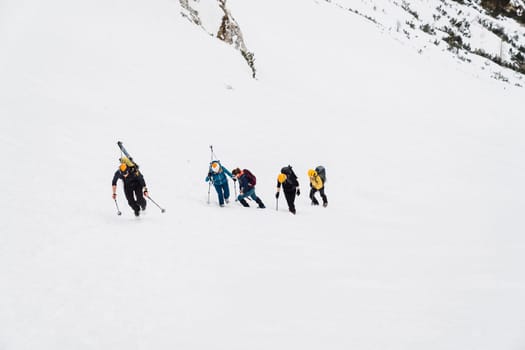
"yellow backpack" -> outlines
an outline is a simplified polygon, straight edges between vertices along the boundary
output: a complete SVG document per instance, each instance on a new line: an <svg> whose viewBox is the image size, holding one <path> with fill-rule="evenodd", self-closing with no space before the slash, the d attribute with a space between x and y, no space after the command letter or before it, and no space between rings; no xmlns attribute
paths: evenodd
<svg viewBox="0 0 525 350"><path fill-rule="evenodd" d="M308 174L312 187L316 189L316 190L320 190L323 186L323 181L320 176L319 177L317 173L315 170L311 169L309 171L308 169Z"/></svg>
<svg viewBox="0 0 525 350"><path fill-rule="evenodd" d="M131 159L125 156L123 156L118 160L120 160L120 164L121 163L119 168L122 170L129 169L130 172L136 172L137 176L139 173L138 167L139 168L138 164L134 163Z"/></svg>

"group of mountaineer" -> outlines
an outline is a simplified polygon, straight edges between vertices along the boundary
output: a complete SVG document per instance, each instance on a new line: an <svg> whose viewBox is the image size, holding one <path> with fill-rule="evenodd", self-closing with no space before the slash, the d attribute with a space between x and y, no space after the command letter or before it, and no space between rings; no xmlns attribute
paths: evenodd
<svg viewBox="0 0 525 350"><path fill-rule="evenodd" d="M245 198L250 198L256 202L259 208L265 208L265 205L255 192L256 178L248 169L235 168L231 172L217 160L213 160L210 164L208 174L205 179L206 182L211 181L217 193L219 204L222 207L229 202L230 192L227 176L233 180L235 187L235 182L239 183L239 194L236 199L245 207L250 207ZM298 178L290 165L282 168L277 178L275 198L278 199L282 187L289 211L293 214L296 214L295 201L296 196L300 196L300 191ZM310 197L312 205L320 205L316 197L316 192L319 192L324 205L322 206L326 207L328 203L324 188L324 185L326 180L324 167L320 166L315 169L308 170L308 175L310 182Z"/></svg>
<svg viewBox="0 0 525 350"><path fill-rule="evenodd" d="M229 203L230 192L228 180L226 176L228 176L235 182L239 183L239 194L236 199L245 207L249 207L249 205L245 198L249 198L253 200L258 204L259 208L265 208L265 206L261 199L258 197L255 191L256 177L247 169L234 168L231 172L220 163L220 161L211 161L205 181L213 185L217 193L220 207L223 207L225 203Z"/></svg>
<svg viewBox="0 0 525 350"><path fill-rule="evenodd" d="M250 206L246 198L256 201L258 208L267 208L255 192L256 178L252 172L247 169L234 168L231 172L217 160L213 160L213 149L211 145L212 157L205 181L214 186L217 193L220 208L229 203L230 192L228 176L234 181L236 200L244 207ZM165 210L158 205L149 195L144 178L138 168L119 140L118 144L124 154L120 159L120 166L113 176L112 185L112 197L115 201L119 215L116 190L118 179L122 180L124 185L124 192L128 203L136 217L140 216L140 212L145 210L147 203L146 198L148 198L164 212ZM282 188L290 213L296 214L295 202L296 196L301 195L298 178L290 165L282 167L277 179L275 198L277 203ZM309 169L307 173L310 184L310 190L309 197L313 206L320 205L315 195L319 191L324 207L328 204L325 188L326 177L324 167L319 166L314 169ZM239 193L237 196L235 183L239 183ZM208 204L210 199L210 191L208 191Z"/></svg>

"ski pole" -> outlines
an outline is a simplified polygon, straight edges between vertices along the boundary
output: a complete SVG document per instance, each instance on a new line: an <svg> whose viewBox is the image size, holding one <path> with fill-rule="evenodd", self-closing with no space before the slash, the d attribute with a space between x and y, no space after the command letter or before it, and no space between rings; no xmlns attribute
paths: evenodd
<svg viewBox="0 0 525 350"><path fill-rule="evenodd" d="M210 162L214 160L215 157L216 159L216 156L213 149L213 145L208 146L210 147L211 154L211 158Z"/></svg>
<svg viewBox="0 0 525 350"><path fill-rule="evenodd" d="M117 211L117 215L119 215L119 217L122 213L119 209L118 203L116 199L116 198L114 199Z"/></svg>
<svg viewBox="0 0 525 350"><path fill-rule="evenodd" d="M211 175L211 169L210 167L208 174L208 180L209 184L208 191L208 195L207 204L210 204L210 197L211 185L213 181Z"/></svg>
<svg viewBox="0 0 525 350"><path fill-rule="evenodd" d="M155 204L161 211L161 213L164 213L165 211L165 209L163 208L158 204L148 195L147 198Z"/></svg>
<svg viewBox="0 0 525 350"><path fill-rule="evenodd" d="M209 180L208 196L207 203L208 204L210 204L210 198L211 184L211 180Z"/></svg>
<svg viewBox="0 0 525 350"><path fill-rule="evenodd" d="M209 180L208 197L207 204L210 204L210 193L211 189L212 179L210 176L211 172L211 163L213 160L213 145L210 145L210 163L209 172L208 174Z"/></svg>
<svg viewBox="0 0 525 350"><path fill-rule="evenodd" d="M209 178L209 184L208 195L208 199L207 204L210 204L210 194L211 186L213 183L213 179L210 175Z"/></svg>

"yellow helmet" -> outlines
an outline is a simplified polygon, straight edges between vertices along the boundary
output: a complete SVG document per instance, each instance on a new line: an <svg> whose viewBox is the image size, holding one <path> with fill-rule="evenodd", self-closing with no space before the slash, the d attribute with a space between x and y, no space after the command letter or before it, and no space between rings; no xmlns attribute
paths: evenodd
<svg viewBox="0 0 525 350"><path fill-rule="evenodd" d="M218 173L220 169L220 166L218 162L213 162L211 165L211 170L212 168L213 172Z"/></svg>
<svg viewBox="0 0 525 350"><path fill-rule="evenodd" d="M128 168L126 164L125 163L121 163L119 168L120 172L124 173L127 172Z"/></svg>
<svg viewBox="0 0 525 350"><path fill-rule="evenodd" d="M278 176L278 182L282 184L283 183L286 181L287 177L285 174L281 173Z"/></svg>
<svg viewBox="0 0 525 350"><path fill-rule="evenodd" d="M315 170L311 169L309 169L308 172L308 176L311 177L315 177L317 174Z"/></svg>

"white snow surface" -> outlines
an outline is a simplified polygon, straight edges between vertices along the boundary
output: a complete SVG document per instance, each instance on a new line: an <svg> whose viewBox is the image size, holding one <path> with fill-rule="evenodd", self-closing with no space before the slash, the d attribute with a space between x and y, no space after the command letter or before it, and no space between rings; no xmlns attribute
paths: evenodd
<svg viewBox="0 0 525 350"><path fill-rule="evenodd" d="M2 193L0 229L0 350L163 349L263 349L520 350L525 348L525 243L523 211L525 204L523 89L463 72L458 66L428 52L424 57L382 33L370 22L324 2L304 0L228 1L228 5L242 29L249 48L256 53L257 81L238 52L201 31L181 16L179 1L161 0L138 1L2 0L0 4L0 141ZM208 205L208 184L204 181L210 159L210 144L225 167L249 168L258 176L257 192L268 209L244 208L234 201L220 209L213 187ZM110 183L120 157L116 141L121 140L140 165L153 199L167 209L163 214L149 201L147 214L136 220L126 202L119 182L118 199L123 216L117 216ZM302 193L297 199L297 215L288 214L283 197L276 212L275 185L280 168L291 163L299 177ZM321 164L327 168L328 208L309 206L307 170Z"/></svg>

